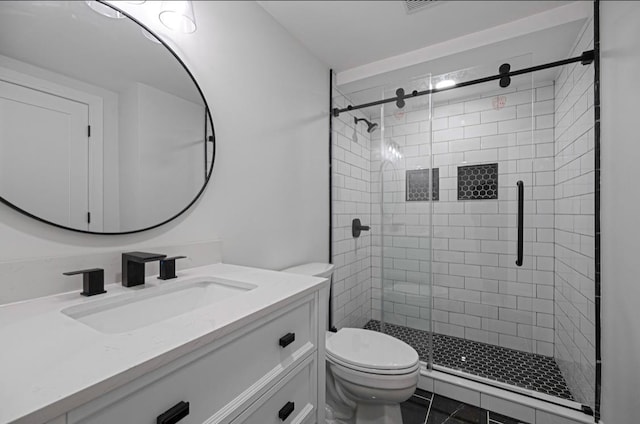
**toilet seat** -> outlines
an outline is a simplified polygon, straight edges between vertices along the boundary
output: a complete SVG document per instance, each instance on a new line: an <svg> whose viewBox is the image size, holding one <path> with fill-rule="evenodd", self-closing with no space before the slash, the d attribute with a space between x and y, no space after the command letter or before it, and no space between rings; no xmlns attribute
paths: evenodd
<svg viewBox="0 0 640 424"><path fill-rule="evenodd" d="M407 344L386 334L358 328L344 328L326 338L326 354L329 361L341 366L369 374L388 375L400 375L414 373L419 367L419 358L417 352Z"/></svg>
<svg viewBox="0 0 640 424"><path fill-rule="evenodd" d="M408 368L394 370L390 370L378 369L367 367L355 365L352 363L348 363L332 356L331 354L327 352L326 357L327 361L333 364L355 371L368 374L384 376L385 375L393 376L395 375L400 376L413 373L421 367L419 361L412 366Z"/></svg>

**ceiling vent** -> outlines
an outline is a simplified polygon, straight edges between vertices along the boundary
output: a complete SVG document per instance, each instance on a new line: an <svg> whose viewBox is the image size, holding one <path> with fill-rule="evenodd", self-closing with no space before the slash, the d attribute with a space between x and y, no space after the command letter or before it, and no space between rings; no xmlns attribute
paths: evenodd
<svg viewBox="0 0 640 424"><path fill-rule="evenodd" d="M408 13L410 14L422 10L440 3L438 0L404 0L405 5Z"/></svg>

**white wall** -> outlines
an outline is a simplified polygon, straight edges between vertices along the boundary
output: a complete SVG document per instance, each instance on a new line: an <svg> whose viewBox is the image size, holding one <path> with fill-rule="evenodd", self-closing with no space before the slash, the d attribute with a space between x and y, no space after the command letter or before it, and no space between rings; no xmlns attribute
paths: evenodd
<svg viewBox="0 0 640 424"><path fill-rule="evenodd" d="M159 222L180 212L197 194L205 181L204 156L204 137L205 109L203 105L192 102L143 84L138 84L140 115L140 134L141 164L140 182L142 187L141 200L145 206L139 213L142 222ZM150 221L145 217L151 217Z"/></svg>
<svg viewBox="0 0 640 424"><path fill-rule="evenodd" d="M28 218L0 205L0 260L4 262L27 258L60 256L150 245L168 245L218 238L224 240L224 262L277 269L307 261L327 261L329 221L328 210L328 153L329 79L327 67L306 50L254 2L193 2L199 29L192 35L172 35L176 50L198 80L212 111L217 141L216 163L211 183L198 203L181 218L161 228L140 234L125 236L88 236L50 227ZM123 5L135 16L153 29L162 30L153 10L159 2L148 2L141 6Z"/></svg>
<svg viewBox="0 0 640 424"><path fill-rule="evenodd" d="M119 120L118 134L119 146L119 186L120 202L118 227L110 228L106 227L107 231L117 232L121 228L126 228L138 221L139 202L136 194L140 192L139 169L138 165L141 161L139 144L140 128L138 124L140 112L138 94L134 84L120 93L118 106Z"/></svg>
<svg viewBox="0 0 640 424"><path fill-rule="evenodd" d="M121 226L114 231L123 231L147 227L165 220L175 215L191 202L201 188L205 180L204 159L204 123L205 111L204 106L141 83L133 83L121 94L120 121L120 141L122 145L120 159Z"/></svg>
<svg viewBox="0 0 640 424"><path fill-rule="evenodd" d="M601 74L602 176L601 222L602 242L602 336L603 356L602 375L602 419L606 424L629 423L637 421L637 406L640 389L640 333L639 329L640 285L638 275L638 256L640 252L640 203L635 178L631 174L637 171L640 154L640 138L638 134L638 115L640 111L640 81L637 76L640 65L640 2L618 1L602 1L601 6Z"/></svg>

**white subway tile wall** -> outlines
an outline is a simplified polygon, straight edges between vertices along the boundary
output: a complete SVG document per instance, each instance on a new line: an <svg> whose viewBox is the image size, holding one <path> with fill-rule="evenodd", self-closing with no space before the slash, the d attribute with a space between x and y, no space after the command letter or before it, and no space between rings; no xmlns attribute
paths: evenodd
<svg viewBox="0 0 640 424"><path fill-rule="evenodd" d="M333 308L333 325L338 328L349 327L362 327L371 317L371 237L369 232L363 231L358 239L352 238L351 225L353 218L359 218L363 225L368 225L371 219L370 208L371 203L370 170L370 136L366 130L367 126L361 122L355 126L354 117L362 118L366 116L358 113L344 113L333 119L332 146L332 209L332 260L335 267L333 278L332 302ZM343 107L350 102L334 88L334 107Z"/></svg>
<svg viewBox="0 0 640 424"><path fill-rule="evenodd" d="M388 322L459 337L548 356L553 356L554 175L554 114L553 81L522 87L510 87L495 94L495 87L487 85L488 95L434 105L431 126L428 120L428 110L424 105L420 111L408 101L404 112L398 112L394 105L387 107L383 125L385 141L398 144L404 156L393 165L386 165L381 175L377 170L381 168L380 156L373 148L371 160L373 318ZM498 200L458 200L457 167L461 166L498 163ZM429 202L405 202L405 171L432 167L439 168L439 200L433 203L433 214ZM515 267L516 251L516 180L525 182L525 255L523 268ZM433 293L430 293L430 249L433 249ZM433 294L433 328L429 321L431 304L426 296ZM372 146L379 146L381 133L372 136ZM384 226L385 240L381 247L381 226ZM384 285L382 281L382 255L384 259ZM383 201L384 215L380 214L380 201ZM384 182L384 197L380 194ZM422 121L409 120L415 116Z"/></svg>
<svg viewBox="0 0 640 424"><path fill-rule="evenodd" d="M569 387L578 401L593 407L595 388L595 308L594 277L595 273L594 250L594 110L593 65L583 66L579 63L563 68L556 81L555 88L555 231L555 357ZM593 22L589 22L572 52L572 56L593 48Z"/></svg>

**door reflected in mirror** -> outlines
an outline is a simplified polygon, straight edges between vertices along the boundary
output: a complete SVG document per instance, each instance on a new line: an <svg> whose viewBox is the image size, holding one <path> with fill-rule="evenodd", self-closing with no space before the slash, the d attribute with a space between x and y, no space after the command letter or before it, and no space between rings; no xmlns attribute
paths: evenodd
<svg viewBox="0 0 640 424"><path fill-rule="evenodd" d="M127 233L154 227L176 217L195 201L207 184L213 165L215 147L210 113L199 88L189 71L174 53L145 28L126 16L120 19L106 17L79 1L2 1L0 5L0 197L5 204L43 221L73 230L97 233Z"/></svg>

